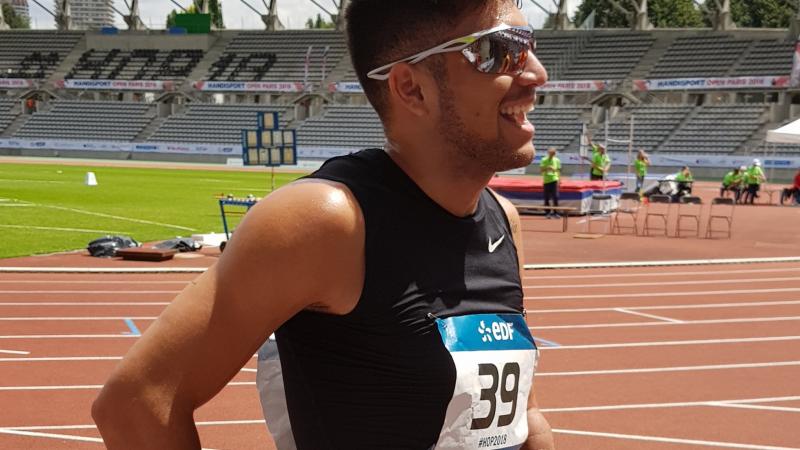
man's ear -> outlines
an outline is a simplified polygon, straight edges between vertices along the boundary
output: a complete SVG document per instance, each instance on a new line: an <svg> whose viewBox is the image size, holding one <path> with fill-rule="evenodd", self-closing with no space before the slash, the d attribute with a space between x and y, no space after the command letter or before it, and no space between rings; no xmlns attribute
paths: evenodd
<svg viewBox="0 0 800 450"><path fill-rule="evenodd" d="M424 75L422 71L415 69L412 65L405 63L399 63L391 68L388 80L389 95L394 101L396 107L405 109L413 115L421 117L430 113L430 109L427 103L429 90L425 88Z"/></svg>

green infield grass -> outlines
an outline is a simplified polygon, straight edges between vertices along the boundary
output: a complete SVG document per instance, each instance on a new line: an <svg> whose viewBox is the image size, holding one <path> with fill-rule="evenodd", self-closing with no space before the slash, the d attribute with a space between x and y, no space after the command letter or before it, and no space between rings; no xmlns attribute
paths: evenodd
<svg viewBox="0 0 800 450"><path fill-rule="evenodd" d="M140 242L155 241L199 233L222 232L222 223L217 196L221 194L245 198L249 193L262 198L271 188L270 172L142 168L72 166L68 165L0 164L0 258L32 255L85 248L89 241L108 234L128 235ZM302 176L298 174L275 173L276 188ZM96 175L98 186L85 186L85 175L91 171ZM238 223L238 217L232 217L232 223Z"/></svg>

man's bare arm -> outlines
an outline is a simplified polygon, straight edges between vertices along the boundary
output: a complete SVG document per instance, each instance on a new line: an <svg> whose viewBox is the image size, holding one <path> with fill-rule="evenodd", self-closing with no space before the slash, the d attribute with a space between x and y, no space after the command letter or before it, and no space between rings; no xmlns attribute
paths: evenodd
<svg viewBox="0 0 800 450"><path fill-rule="evenodd" d="M539 410L535 398L534 387L532 386L528 401L527 409L528 431L529 435L521 450L553 450L555 447L552 432L549 424L546 419ZM521 223L517 209L506 199L496 194L508 218L511 229L513 240L517 249L520 273L520 279L524 281L524 247L521 229Z"/></svg>
<svg viewBox="0 0 800 450"><path fill-rule="evenodd" d="M93 405L92 414L109 449L195 449L201 447L193 419L193 411L216 395L253 355L270 334L296 313L310 306L337 314L350 312L358 300L363 282L364 220L355 200L346 188L329 182L310 181L297 183L280 189L251 209L237 229L219 262L184 289L131 349L113 373ZM330 264L334 254L337 263Z"/></svg>

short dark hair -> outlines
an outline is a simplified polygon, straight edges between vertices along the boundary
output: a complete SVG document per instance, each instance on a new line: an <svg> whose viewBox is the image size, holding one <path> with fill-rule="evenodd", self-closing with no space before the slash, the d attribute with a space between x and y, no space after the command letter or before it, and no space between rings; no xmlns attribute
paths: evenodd
<svg viewBox="0 0 800 450"><path fill-rule="evenodd" d="M469 14L503 1L471 0L352 0L346 12L348 43L353 66L367 97L382 119L386 120L387 106L387 82L375 80L366 77L369 71L424 50L456 36L447 36L447 30L452 30Z"/></svg>

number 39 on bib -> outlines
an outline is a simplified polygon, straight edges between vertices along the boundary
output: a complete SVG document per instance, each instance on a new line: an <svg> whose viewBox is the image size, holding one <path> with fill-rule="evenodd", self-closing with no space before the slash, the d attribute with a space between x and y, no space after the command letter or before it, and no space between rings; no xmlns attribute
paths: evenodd
<svg viewBox="0 0 800 450"><path fill-rule="evenodd" d="M457 375L453 396L447 408L444 424L435 449L481 449L500 450L520 448L527 438L527 403L538 355L538 351L523 316L514 314L480 314L437 319L438 330L455 364Z"/></svg>

